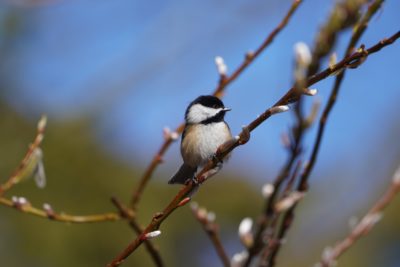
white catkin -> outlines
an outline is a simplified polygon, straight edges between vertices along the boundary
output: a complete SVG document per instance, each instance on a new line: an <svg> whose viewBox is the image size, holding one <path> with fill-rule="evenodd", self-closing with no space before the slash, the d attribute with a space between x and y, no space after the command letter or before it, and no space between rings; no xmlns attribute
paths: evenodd
<svg viewBox="0 0 400 267"><path fill-rule="evenodd" d="M280 105L282 106L276 106L271 108L270 111L272 115L275 114L285 112L289 110L289 106L285 105Z"/></svg>
<svg viewBox="0 0 400 267"><path fill-rule="evenodd" d="M159 230L155 230L157 231L150 232L145 235L146 239L151 239L156 237L160 235L161 233L161 231Z"/></svg>

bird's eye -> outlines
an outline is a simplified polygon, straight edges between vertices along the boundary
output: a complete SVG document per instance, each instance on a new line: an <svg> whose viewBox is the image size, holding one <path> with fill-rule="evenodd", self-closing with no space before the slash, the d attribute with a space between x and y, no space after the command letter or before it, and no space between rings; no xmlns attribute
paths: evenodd
<svg viewBox="0 0 400 267"><path fill-rule="evenodd" d="M211 107L216 108L218 108L218 106L219 105L215 104Z"/></svg>

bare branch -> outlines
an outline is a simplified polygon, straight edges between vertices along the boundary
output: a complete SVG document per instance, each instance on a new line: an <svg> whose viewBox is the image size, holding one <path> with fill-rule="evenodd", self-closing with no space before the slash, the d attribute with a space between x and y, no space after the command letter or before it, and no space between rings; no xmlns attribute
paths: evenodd
<svg viewBox="0 0 400 267"><path fill-rule="evenodd" d="M354 63L352 62L346 63L347 67L333 73L338 74L335 81L334 87L328 101L328 103L321 117L316 141L314 145L310 160L305 169L301 175L297 190L303 192L307 190L307 186L308 178L315 163L322 138L325 125L329 114L336 100L342 79L343 79L345 70L347 68L357 67L365 61L366 57L357 59ZM378 10L382 3L382 0L377 0L370 5L368 10L364 16L360 19L356 25L345 54L345 58L350 57L355 45L361 36L368 22L374 13ZM278 233L278 241L284 238L294 219L294 211L297 205L295 204L292 208L287 211L284 216L281 227ZM276 256L281 246L280 242L277 242L276 246L273 247L267 266L273 266L275 261ZM361 52L365 51L368 56L373 51L378 51L382 48L377 47L376 45L367 50L365 50L363 44L357 52ZM396 40L400 34L398 32L392 36L393 40ZM326 35L326 37L330 35L329 33L320 35L321 36ZM332 62L330 68L335 68ZM329 51L325 50L324 54L326 55ZM320 64L316 62L315 68ZM327 39L335 39L335 37L331 37ZM383 40L378 44L382 44L382 42L387 40ZM362 4L361 0L360 4Z"/></svg>
<svg viewBox="0 0 400 267"><path fill-rule="evenodd" d="M400 191L400 166L394 175L392 182L386 191L381 197L368 212L359 222L352 230L347 237L337 243L332 247L328 247L325 249L320 262L316 266L324 267L328 267L335 266L338 258L343 254L363 236L367 235L372 229L375 225L382 217L383 211L394 199Z"/></svg>
<svg viewBox="0 0 400 267"><path fill-rule="evenodd" d="M18 198L14 197L12 201L6 198L0 196L0 204L10 207L14 208L22 212L40 217L49 219L55 221L61 222L78 223L90 223L108 221L115 221L120 220L120 216L115 213L109 213L90 215L80 216L67 214L63 212L57 213L53 210L49 204L44 204L43 210L33 206L24 198ZM26 201L20 201L24 199Z"/></svg>
<svg viewBox="0 0 400 267"><path fill-rule="evenodd" d="M294 0L289 10L283 19L278 25L268 36L258 48L253 52L248 52L243 61L230 76L226 75L220 75L220 79L218 85L214 90L213 95L218 97L222 97L227 86L238 78L249 65L272 43L275 38L284 28L287 24L294 13L302 1L300 0ZM136 210L142 194L154 171L161 162L161 160L171 144L176 140L170 137L165 139L159 150L153 158L151 162L146 169L138 184L137 188L133 191L131 202L131 207ZM182 133L185 124L181 124L175 129L174 133Z"/></svg>
<svg viewBox="0 0 400 267"><path fill-rule="evenodd" d="M46 116L42 116L37 125L37 130L36 135L33 142L29 147L24 157L17 168L4 184L0 185L0 197L7 191L11 189L14 185L20 182L26 175L24 172L28 167L30 162L35 155L35 153L43 141L47 120Z"/></svg>
<svg viewBox="0 0 400 267"><path fill-rule="evenodd" d="M308 179L315 164L320 147L324 132L326 123L328 119L330 113L336 101L340 88L340 87L345 75L345 69L336 76L333 88L329 97L328 103L324 110L319 122L318 130L311 154L309 162L306 167L301 177L301 184L302 190L306 189L306 184ZM375 0L369 7L366 13L355 26L355 30L347 47L345 54L345 56L349 56L352 52L357 42L358 42L366 28L370 19L379 9L383 1L384 0Z"/></svg>
<svg viewBox="0 0 400 267"><path fill-rule="evenodd" d="M272 107L268 109L254 120L242 130L240 134L228 146L222 145L217 151L215 158L209 161L197 175L197 183L191 181L186 185L182 187L178 193L162 212L156 213L153 217L151 221L139 237L133 241L116 257L106 266L119 266L123 261L126 258L142 244L145 239L146 234L153 231L158 230L163 221L169 217L176 209L183 205L179 205L182 201L188 198L199 185L206 181L208 177L205 174L212 169L228 154L237 147L247 142L248 138L248 134L268 119L272 115L271 110L273 107L281 105L286 105L297 99L293 97L296 93L294 88L292 88ZM383 39L377 44L366 50L364 49L360 50L345 58L336 64L315 75L308 79L308 85L311 85L327 77L331 74L339 70L347 68L351 62L357 61L368 56L393 43L400 37L400 31L387 39ZM188 203L187 199L184 203Z"/></svg>
<svg viewBox="0 0 400 267"><path fill-rule="evenodd" d="M131 210L120 202L116 197L112 197L111 200L118 210L119 210L121 217L127 219L131 228L139 235L143 232L143 228L140 225L136 220L135 215ZM164 265L163 261L158 249L155 246L148 238L144 242L145 246L153 261L155 265L159 267L163 267Z"/></svg>
<svg viewBox="0 0 400 267"><path fill-rule="evenodd" d="M7 191L10 190L13 186L21 181L26 176L31 175L35 166L30 165L36 165L34 157L36 156L42 142L47 122L46 116L42 116L37 125L37 132L34 140L32 144L30 144L29 148L19 166L6 182L0 186L0 204L6 206L14 208L22 212L60 222L81 223L90 223L106 221L115 221L120 219L119 215L115 213L109 213L90 215L80 216L63 213L56 213L50 205L45 203L42 210L31 205L27 199L23 197L13 197L11 200L1 196Z"/></svg>
<svg viewBox="0 0 400 267"><path fill-rule="evenodd" d="M204 230L212 242L218 255L223 263L223 266L228 267L230 266L230 261L220 239L219 234L219 225L215 221L215 214L206 210L205 208L199 208L197 203L192 203L191 208L193 215L202 226Z"/></svg>

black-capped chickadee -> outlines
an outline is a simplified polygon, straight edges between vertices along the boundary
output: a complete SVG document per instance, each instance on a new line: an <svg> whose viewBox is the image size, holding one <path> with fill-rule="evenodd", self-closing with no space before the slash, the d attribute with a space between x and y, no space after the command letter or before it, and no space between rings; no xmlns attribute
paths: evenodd
<svg viewBox="0 0 400 267"><path fill-rule="evenodd" d="M184 162L175 175L169 180L168 184L185 184L189 179L193 179L198 168L206 164L215 154L219 146L232 138L229 126L224 120L225 113L231 109L224 107L223 103L219 98L209 95L204 96L200 96L190 103L186 110L185 117L185 127L182 135L181 144L181 154Z"/></svg>

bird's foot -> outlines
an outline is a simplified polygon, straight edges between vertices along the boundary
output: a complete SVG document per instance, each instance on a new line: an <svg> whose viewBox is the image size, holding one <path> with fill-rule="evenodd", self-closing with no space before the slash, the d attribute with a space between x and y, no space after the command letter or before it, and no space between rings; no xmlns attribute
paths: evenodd
<svg viewBox="0 0 400 267"><path fill-rule="evenodd" d="M242 131L239 136L236 136L237 141L239 141L239 144L242 145L248 142L250 138L250 131L248 127L249 126L242 126Z"/></svg>

